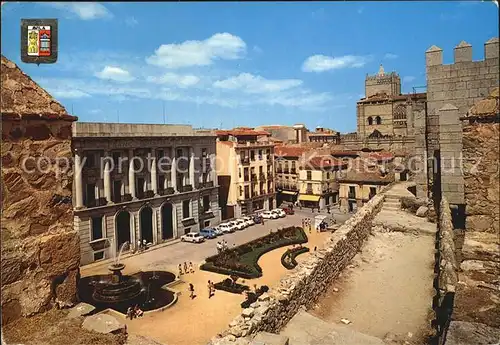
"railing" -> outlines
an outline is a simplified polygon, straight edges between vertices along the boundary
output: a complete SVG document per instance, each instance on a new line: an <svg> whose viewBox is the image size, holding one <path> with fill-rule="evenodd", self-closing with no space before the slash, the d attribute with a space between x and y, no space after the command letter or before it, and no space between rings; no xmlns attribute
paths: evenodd
<svg viewBox="0 0 500 345"><path fill-rule="evenodd" d="M144 192L144 198L153 198L154 196L154 192L152 190L148 190Z"/></svg>
<svg viewBox="0 0 500 345"><path fill-rule="evenodd" d="M313 194L313 189L311 188L307 188L306 190L306 194Z"/></svg>
<svg viewBox="0 0 500 345"><path fill-rule="evenodd" d="M200 184L200 188L210 188L214 187L214 182L212 181L206 181L208 182L203 182Z"/></svg>
<svg viewBox="0 0 500 345"><path fill-rule="evenodd" d="M281 168L276 168L276 172L279 173L283 173L283 169Z"/></svg>
<svg viewBox="0 0 500 345"><path fill-rule="evenodd" d="M249 165L250 163L250 158L248 157L244 157L246 158L242 158L240 161L242 165Z"/></svg>
<svg viewBox="0 0 500 345"><path fill-rule="evenodd" d="M256 174L252 174L251 177L251 181L257 181L257 175Z"/></svg>
<svg viewBox="0 0 500 345"><path fill-rule="evenodd" d="M131 194L125 194L121 196L121 202L127 202L132 201L132 197Z"/></svg>
<svg viewBox="0 0 500 345"><path fill-rule="evenodd" d="M259 174L259 179L262 180L266 180L266 174L262 173Z"/></svg>
<svg viewBox="0 0 500 345"><path fill-rule="evenodd" d="M193 189L192 185L183 185L185 186L180 186L179 189L180 192L189 192L193 190Z"/></svg>
<svg viewBox="0 0 500 345"><path fill-rule="evenodd" d="M95 199L90 199L92 200L87 200L85 204L85 205L87 208L96 207L97 205L97 200Z"/></svg>
<svg viewBox="0 0 500 345"><path fill-rule="evenodd" d="M296 169L294 168L293 167L290 171L291 174L296 174Z"/></svg>
<svg viewBox="0 0 500 345"><path fill-rule="evenodd" d="M244 181L246 182L250 181L250 179L249 175L244 175Z"/></svg>
<svg viewBox="0 0 500 345"><path fill-rule="evenodd" d="M164 189L162 189L158 191L159 195L170 195L175 193L173 192L175 192L173 187L168 187Z"/></svg>
<svg viewBox="0 0 500 345"><path fill-rule="evenodd" d="M356 199L356 194L354 193L348 193L348 199Z"/></svg>
<svg viewBox="0 0 500 345"><path fill-rule="evenodd" d="M273 174L269 172L267 174L267 178L270 180L274 179L273 178Z"/></svg>

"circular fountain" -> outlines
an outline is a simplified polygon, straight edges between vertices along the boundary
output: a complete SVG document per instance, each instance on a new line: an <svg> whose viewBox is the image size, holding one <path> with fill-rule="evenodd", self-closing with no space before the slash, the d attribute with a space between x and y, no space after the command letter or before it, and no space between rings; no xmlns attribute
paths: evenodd
<svg viewBox="0 0 500 345"><path fill-rule="evenodd" d="M108 281L98 282L94 285L94 291L92 296L95 301L102 303L117 303L129 301L134 301L141 294L143 289L141 281L135 277L122 275L122 271L125 267L125 264L115 263L107 267L112 273L110 278Z"/></svg>
<svg viewBox="0 0 500 345"><path fill-rule="evenodd" d="M175 281L175 274L165 271L150 271L140 272L130 275L125 275L121 273L126 266L119 261L122 252L126 244L120 248L119 255L115 256L112 264L107 267L111 274L89 276L81 278L78 284L78 293L80 300L92 305L96 308L96 312L110 308L125 314L128 308L135 305L139 305L142 310L146 311L159 309L172 304L175 302L175 293L164 286Z"/></svg>

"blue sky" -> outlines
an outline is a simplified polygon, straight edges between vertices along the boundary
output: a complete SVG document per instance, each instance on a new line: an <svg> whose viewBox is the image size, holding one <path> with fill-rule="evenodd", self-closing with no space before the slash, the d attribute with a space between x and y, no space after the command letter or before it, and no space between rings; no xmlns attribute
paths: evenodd
<svg viewBox="0 0 500 345"><path fill-rule="evenodd" d="M387 72L398 71L403 81L403 92L411 92L413 86L425 86L425 50L434 44L444 49L444 63L452 63L454 47L463 39L473 45L474 60L483 59L483 42L498 35L498 7L490 2L449 2L337 2L247 3L241 2L225 3L30 3L10 2L2 5L2 54L11 59L82 121L149 123L163 123L164 112L167 123L189 123L196 127L223 127L305 123L308 127L325 126L345 132L356 131L356 102L364 93L364 78L367 73L375 74L381 62ZM20 59L20 18L59 18L59 58L57 63L37 66L22 63Z"/></svg>

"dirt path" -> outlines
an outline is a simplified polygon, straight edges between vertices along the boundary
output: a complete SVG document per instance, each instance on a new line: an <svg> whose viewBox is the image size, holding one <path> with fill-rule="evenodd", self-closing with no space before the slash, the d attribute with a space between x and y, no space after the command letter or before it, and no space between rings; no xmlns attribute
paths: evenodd
<svg viewBox="0 0 500 345"><path fill-rule="evenodd" d="M352 263L343 273L336 283L310 312L323 320L334 323L339 323L341 319L346 318L352 322L349 326L357 331L383 339L388 332L398 336L405 336L411 331L413 340L423 337L428 328L433 292L432 283L433 279L434 239L431 235L415 235L396 232L381 233L376 231L368 240L362 252L356 256Z"/></svg>

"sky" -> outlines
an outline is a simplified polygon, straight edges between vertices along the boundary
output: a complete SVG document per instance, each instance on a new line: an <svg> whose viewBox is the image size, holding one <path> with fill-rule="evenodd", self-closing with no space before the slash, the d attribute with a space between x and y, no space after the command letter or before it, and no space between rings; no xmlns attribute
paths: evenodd
<svg viewBox="0 0 500 345"><path fill-rule="evenodd" d="M432 44L442 48L446 65L453 62L453 49L462 39L473 45L473 59L483 60L483 44L492 37L498 37L498 6L491 2L392 2L208 2L182 3L176 2L108 3L8 2L1 5L1 53L14 62L82 121L98 122L191 124L196 128L231 128L237 126L249 126L304 123L310 128L321 126L344 132L356 131L356 101L364 95L365 74L375 74L382 63L386 72L396 71L401 76L403 93L412 92L414 87L425 87L425 52ZM54 64L24 64L20 57L20 18L58 18L59 60Z"/></svg>

